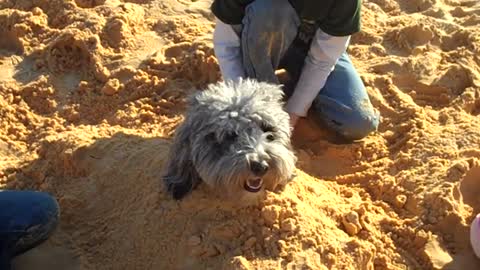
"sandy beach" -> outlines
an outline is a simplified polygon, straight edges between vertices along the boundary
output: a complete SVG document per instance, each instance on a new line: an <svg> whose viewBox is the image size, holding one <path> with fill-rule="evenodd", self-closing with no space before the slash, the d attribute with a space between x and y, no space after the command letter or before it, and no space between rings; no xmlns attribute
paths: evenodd
<svg viewBox="0 0 480 270"><path fill-rule="evenodd" d="M175 201L164 192L160 178L175 127L183 120L187 95L221 79L218 64L213 52L212 35L215 19L209 9L211 0L41 0L25 1L3 0L0 4L0 189L33 189L49 192L57 198L61 207L61 222L51 240L16 260L17 269L85 270L150 269L433 269L471 270L480 269L480 260L475 257L469 243L469 225L480 209L480 4L475 0L364 0L362 8L362 30L353 36L348 51L366 86L373 104L383 117L378 131L358 142L342 144L309 118L300 122L293 139L298 158L298 177L280 193L270 192L262 205L241 209L211 197L204 185L181 201Z"/></svg>

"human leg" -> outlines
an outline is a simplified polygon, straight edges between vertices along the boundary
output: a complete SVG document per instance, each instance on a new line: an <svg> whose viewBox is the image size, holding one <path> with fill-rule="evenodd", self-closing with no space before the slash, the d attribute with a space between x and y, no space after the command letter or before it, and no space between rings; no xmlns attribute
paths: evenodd
<svg viewBox="0 0 480 270"><path fill-rule="evenodd" d="M241 37L241 44L243 64L247 77L254 78L260 81L264 81L272 83L279 83L274 71L279 67L280 62L283 56L296 36L300 22L297 14L295 10L290 4L288 0L257 0L247 6L242 24Z"/></svg>
<svg viewBox="0 0 480 270"><path fill-rule="evenodd" d="M10 259L25 252L47 240L58 224L59 216L59 207L55 199L46 193L31 191L13 191L5 190L0 192L0 266L9 269Z"/></svg>
<svg viewBox="0 0 480 270"><path fill-rule="evenodd" d="M329 76L324 87L314 101L312 107L315 116L318 118L330 128L349 141L361 139L377 129L380 119L379 113L375 111L370 101L368 94L362 81L346 51L340 58L331 74Z"/></svg>

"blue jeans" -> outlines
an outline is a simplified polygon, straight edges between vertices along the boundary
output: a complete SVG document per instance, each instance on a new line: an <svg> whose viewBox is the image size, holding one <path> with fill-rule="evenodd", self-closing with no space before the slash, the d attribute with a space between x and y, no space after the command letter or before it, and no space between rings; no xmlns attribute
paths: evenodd
<svg viewBox="0 0 480 270"><path fill-rule="evenodd" d="M247 6L242 24L232 26L241 39L241 46L244 69L248 77L273 83L279 83L278 79L275 74L275 70L284 69L289 73L291 80L283 85L287 96L291 95L300 75L309 48L302 48L294 43L300 21L296 12L287 0L256 0ZM342 55L327 79L325 84L314 101L310 109L315 117L345 139L350 141L364 138L378 127L380 119L379 113L374 110L364 85L360 77L346 52Z"/></svg>
<svg viewBox="0 0 480 270"><path fill-rule="evenodd" d="M42 192L28 191L16 191L0 190L0 269L5 270L12 269L10 264L12 258L29 250L47 240L58 224L59 216L59 207L56 200L48 194Z"/></svg>

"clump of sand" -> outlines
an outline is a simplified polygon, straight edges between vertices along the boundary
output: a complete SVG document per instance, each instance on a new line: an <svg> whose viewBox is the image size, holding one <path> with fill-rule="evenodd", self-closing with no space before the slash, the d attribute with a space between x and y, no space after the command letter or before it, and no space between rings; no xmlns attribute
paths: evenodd
<svg viewBox="0 0 480 270"><path fill-rule="evenodd" d="M159 179L174 128L182 121L186 95L220 79L218 65L213 53L211 38L214 20L208 9L211 1L20 1L6 0L0 3L0 187L11 189L36 189L50 192L58 198L62 209L62 220L57 232L46 245L67 250L76 258L69 264L70 269L291 269L476 269L480 266L469 245L469 224L480 208L480 118L480 27L480 7L476 1L432 0L363 0L362 31L353 37L349 52L376 106L384 117L378 131L362 141L349 144L336 144L334 138L310 120L299 123L294 140L299 158L299 176L280 193L271 193L259 207L239 208L210 197L203 186L179 203L165 194Z"/></svg>

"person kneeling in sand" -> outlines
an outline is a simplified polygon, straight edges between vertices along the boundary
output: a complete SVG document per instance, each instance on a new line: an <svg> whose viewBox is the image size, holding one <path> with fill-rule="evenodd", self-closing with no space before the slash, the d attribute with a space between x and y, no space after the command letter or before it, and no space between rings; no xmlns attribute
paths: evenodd
<svg viewBox="0 0 480 270"><path fill-rule="evenodd" d="M284 85L284 91L288 99L285 109L289 113L291 126L295 127L298 119L307 115L311 108L314 115L329 128L348 141L361 139L377 129L380 119L379 113L373 108L364 85L346 51L352 34L359 31L360 25L361 0L214 0L210 8L216 17L216 24L213 36L214 50L224 80L236 80L247 77L272 83L280 83L275 71L282 69L287 71L289 79Z"/></svg>

